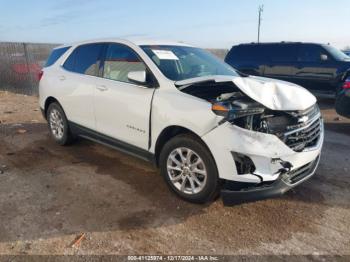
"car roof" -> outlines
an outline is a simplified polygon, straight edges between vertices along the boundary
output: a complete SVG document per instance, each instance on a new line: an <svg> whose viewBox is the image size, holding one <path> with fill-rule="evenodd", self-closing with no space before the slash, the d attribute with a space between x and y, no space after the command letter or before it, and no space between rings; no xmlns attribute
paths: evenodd
<svg viewBox="0 0 350 262"><path fill-rule="evenodd" d="M308 42L293 42L283 41L281 42L266 42L258 43L254 42L250 43L244 43L236 45L234 46L249 46L266 45L294 45L292 44L299 45L320 45L324 46L329 44L320 43Z"/></svg>
<svg viewBox="0 0 350 262"><path fill-rule="evenodd" d="M192 46L185 43L178 41L165 40L161 40L146 38L102 38L100 39L96 39L77 42L69 44L65 44L55 47L55 49L60 48L74 46L83 45L81 44L100 43L113 42L126 44L129 45L135 45L139 46L148 45L162 45L183 46Z"/></svg>

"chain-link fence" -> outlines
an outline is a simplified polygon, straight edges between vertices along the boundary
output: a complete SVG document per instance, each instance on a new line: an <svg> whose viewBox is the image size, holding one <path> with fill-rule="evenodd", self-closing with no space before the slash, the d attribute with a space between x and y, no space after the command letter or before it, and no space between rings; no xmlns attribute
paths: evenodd
<svg viewBox="0 0 350 262"><path fill-rule="evenodd" d="M53 47L57 46L57 44L46 44L24 43L4 42L0 44L0 90L5 90L30 95L38 95L38 75Z"/></svg>
<svg viewBox="0 0 350 262"><path fill-rule="evenodd" d="M30 95L38 95L38 76L45 62L53 47L57 46L57 44L44 44L28 43L0 42L0 90L8 91ZM222 49L207 49L211 52L223 60L228 50Z"/></svg>

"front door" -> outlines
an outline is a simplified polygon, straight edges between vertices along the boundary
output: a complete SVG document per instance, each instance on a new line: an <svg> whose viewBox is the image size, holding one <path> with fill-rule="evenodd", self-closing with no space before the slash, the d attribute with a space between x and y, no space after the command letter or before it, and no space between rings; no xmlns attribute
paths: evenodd
<svg viewBox="0 0 350 262"><path fill-rule="evenodd" d="M146 85L139 85L131 82L128 78L128 73L134 71L146 71L146 67L144 63L135 52L130 47L120 44L112 43L107 46L104 60L102 64L102 71L95 90L94 103L96 122L96 127L98 132L131 145L147 150L148 149L151 102L155 89Z"/></svg>
<svg viewBox="0 0 350 262"><path fill-rule="evenodd" d="M296 75L297 84L298 84L308 89L313 92L320 94L334 93L334 88L332 88L332 84L337 74L337 66L331 57L325 49L318 45L308 44L304 44L299 47L298 63Z"/></svg>

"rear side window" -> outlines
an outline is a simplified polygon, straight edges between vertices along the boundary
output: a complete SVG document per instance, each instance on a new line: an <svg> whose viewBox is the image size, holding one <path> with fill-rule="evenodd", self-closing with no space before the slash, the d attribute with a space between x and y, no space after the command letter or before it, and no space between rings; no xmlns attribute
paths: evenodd
<svg viewBox="0 0 350 262"><path fill-rule="evenodd" d="M64 47L62 48L58 48L53 50L50 55L44 67L48 67L52 65L70 48L71 47Z"/></svg>
<svg viewBox="0 0 350 262"><path fill-rule="evenodd" d="M104 44L87 44L78 47L75 49L65 62L63 66L67 70L78 73L83 74L95 76L97 75L97 65L100 59L101 51Z"/></svg>
<svg viewBox="0 0 350 262"><path fill-rule="evenodd" d="M239 46L233 47L229 53L227 59L226 57L226 62L243 62L247 61L248 62L252 61L257 62L264 61L265 54L263 50L263 46L259 45L241 45L243 46Z"/></svg>
<svg viewBox="0 0 350 262"><path fill-rule="evenodd" d="M125 82L130 82L128 79L128 73L134 71L146 71L146 67L144 63L140 59L136 53L130 48L126 46L119 44L109 44L106 54L106 57L104 62L104 66L103 77L108 79Z"/></svg>
<svg viewBox="0 0 350 262"><path fill-rule="evenodd" d="M297 46L295 45L282 44L278 44L276 45L266 45L266 52L268 55L270 61L273 62L296 62L297 60Z"/></svg>

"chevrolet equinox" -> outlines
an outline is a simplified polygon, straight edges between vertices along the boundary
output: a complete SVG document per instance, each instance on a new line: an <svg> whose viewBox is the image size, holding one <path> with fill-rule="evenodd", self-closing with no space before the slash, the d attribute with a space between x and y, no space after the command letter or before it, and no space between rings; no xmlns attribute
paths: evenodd
<svg viewBox="0 0 350 262"><path fill-rule="evenodd" d="M133 41L117 39L106 39L95 41L87 41L58 47L53 50L40 76L40 106L47 121L52 138L60 145L68 145L78 136L95 141L152 162L157 166L171 190L187 201L202 203L212 200L221 192L224 203L228 205L278 196L309 178L314 174L319 162L323 139L323 122L315 97L301 86L279 80L243 75L204 50L181 43L146 40Z"/></svg>

